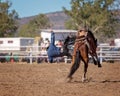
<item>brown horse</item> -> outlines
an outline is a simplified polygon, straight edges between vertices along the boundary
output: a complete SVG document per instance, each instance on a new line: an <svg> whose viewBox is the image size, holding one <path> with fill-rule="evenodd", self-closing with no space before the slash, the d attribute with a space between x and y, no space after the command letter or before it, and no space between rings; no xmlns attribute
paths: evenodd
<svg viewBox="0 0 120 96"><path fill-rule="evenodd" d="M101 65L98 59L96 51L97 45L97 41L94 37L91 31L88 31L88 35L86 37L84 36L77 38L76 38L74 46L73 56L72 61L72 66L70 70L70 72L67 77L69 82L72 78L72 76L79 67L81 60L84 62L84 73L82 79L82 81L85 81L86 79L86 75L88 67L89 58L89 54L91 55L96 66L97 64L99 68L100 66L101 68ZM88 44L87 44L88 42L90 46L88 48ZM91 49L92 51L92 52L90 51Z"/></svg>

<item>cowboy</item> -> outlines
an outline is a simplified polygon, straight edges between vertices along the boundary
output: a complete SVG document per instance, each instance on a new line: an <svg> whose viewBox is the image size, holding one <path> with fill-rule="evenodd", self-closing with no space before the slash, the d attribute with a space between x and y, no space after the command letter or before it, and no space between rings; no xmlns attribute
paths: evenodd
<svg viewBox="0 0 120 96"><path fill-rule="evenodd" d="M76 40L76 41L74 45L74 47L75 45L74 50L77 50L75 51L73 51L72 63L73 62L75 62L76 55L76 51L78 50L79 46L79 41L83 41L81 40L85 41L85 42L88 47L88 48L90 52L90 46L87 40L87 34L88 32L86 28L83 27L79 29L77 33Z"/></svg>
<svg viewBox="0 0 120 96"><path fill-rule="evenodd" d="M92 53L89 42L87 41L87 37L88 31L85 27L81 27L78 31L77 36L77 38L82 37L80 38L84 37L82 38L86 40L86 45L87 45L89 49L89 53L90 51Z"/></svg>
<svg viewBox="0 0 120 96"><path fill-rule="evenodd" d="M80 28L78 31L77 37L78 35L78 37L85 36L86 38L87 34L87 29L83 27L84 28Z"/></svg>

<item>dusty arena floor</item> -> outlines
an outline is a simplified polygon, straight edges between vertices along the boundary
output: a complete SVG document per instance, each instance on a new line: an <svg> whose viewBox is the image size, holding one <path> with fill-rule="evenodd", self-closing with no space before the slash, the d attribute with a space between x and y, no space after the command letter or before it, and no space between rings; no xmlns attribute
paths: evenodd
<svg viewBox="0 0 120 96"><path fill-rule="evenodd" d="M102 68L98 68L98 67L92 64L89 64L88 73L87 78L88 76L88 82L83 83L82 81L81 83L81 79L83 71L83 63L77 71L73 76L74 77L71 83L64 82L69 71L71 64L66 64L62 63L58 64L46 64L42 63L44 64L0 64L0 96L120 96L120 63L106 63L101 66L103 66Z"/></svg>

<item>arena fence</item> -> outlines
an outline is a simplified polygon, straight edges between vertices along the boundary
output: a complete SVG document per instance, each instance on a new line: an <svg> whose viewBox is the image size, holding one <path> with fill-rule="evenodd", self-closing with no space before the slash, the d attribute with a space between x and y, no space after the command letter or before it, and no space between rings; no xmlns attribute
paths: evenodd
<svg viewBox="0 0 120 96"><path fill-rule="evenodd" d="M100 63L105 62L111 62L116 61L120 61L120 46L98 46L97 50L97 54L100 61ZM65 57L65 62L66 64L68 60L69 61L72 59L67 59L67 57ZM89 54L89 58L92 59L90 55Z"/></svg>
<svg viewBox="0 0 120 96"><path fill-rule="evenodd" d="M40 46L21 46L19 50L15 50L13 49L17 47L1 47L0 52L0 60L4 58L8 59L8 61L12 58L16 59L14 58L18 59L16 60L23 58L27 58L31 61L29 61L31 65L33 62L33 57L36 61L38 58L44 58L48 59L47 53L45 48L44 48ZM97 53L101 63L105 61L105 62L108 61L119 61L120 59L120 47L118 46L98 46ZM64 62L67 63L69 61L71 61L71 59L68 59L67 56L64 56Z"/></svg>
<svg viewBox="0 0 120 96"><path fill-rule="evenodd" d="M99 58L101 63L104 61L119 61L120 59L120 46L98 46L99 51L98 49L97 51L98 55Z"/></svg>

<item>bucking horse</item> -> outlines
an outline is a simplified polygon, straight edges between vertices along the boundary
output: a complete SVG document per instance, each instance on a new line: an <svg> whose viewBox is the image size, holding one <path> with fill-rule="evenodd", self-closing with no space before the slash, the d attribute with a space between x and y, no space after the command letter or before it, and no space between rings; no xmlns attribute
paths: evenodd
<svg viewBox="0 0 120 96"><path fill-rule="evenodd" d="M68 42L72 40L71 39L75 41L73 41L74 43L74 47L72 59L72 65L69 73L67 77L68 80L66 81L71 81L72 79L72 77L75 72L79 67L81 61L85 62L84 63L84 73L82 77L82 79L83 83L86 79L87 81L86 77L87 69L88 69L89 55L91 56L93 60L95 65L98 65L98 67L102 67L99 60L96 52L97 46L97 40L94 36L92 32L89 30L88 31L87 36L83 36L77 37L76 38L74 37L76 39L69 38L69 40L67 40ZM87 43L89 43L89 47L88 45Z"/></svg>

